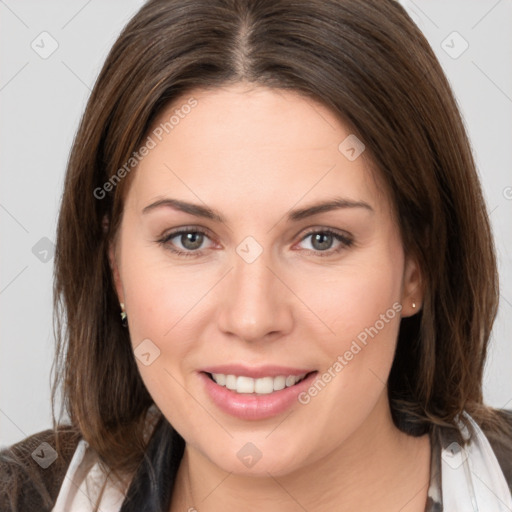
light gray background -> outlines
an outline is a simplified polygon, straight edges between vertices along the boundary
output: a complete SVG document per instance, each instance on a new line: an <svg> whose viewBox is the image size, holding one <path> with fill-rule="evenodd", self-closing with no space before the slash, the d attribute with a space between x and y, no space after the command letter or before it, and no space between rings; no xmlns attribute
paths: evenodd
<svg viewBox="0 0 512 512"><path fill-rule="evenodd" d="M65 168L73 137L92 85L110 48L121 29L143 2L139 0L64 0L28 1L0 0L0 142L0 232L0 446L9 445L31 434L50 427L50 372L53 354L52 313L52 246ZM402 0L403 4L429 40L453 87L471 139L491 216L498 252L501 283L501 301L485 375L485 400L492 406L512 408L512 261L512 93L512 0ZM42 58L31 45L41 54L57 43L58 47L48 58ZM459 56L466 44L470 46Z"/></svg>

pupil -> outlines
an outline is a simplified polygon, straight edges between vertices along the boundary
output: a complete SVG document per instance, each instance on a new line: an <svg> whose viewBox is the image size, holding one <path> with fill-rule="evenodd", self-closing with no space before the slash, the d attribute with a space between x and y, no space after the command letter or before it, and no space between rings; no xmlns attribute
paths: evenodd
<svg viewBox="0 0 512 512"><path fill-rule="evenodd" d="M202 242L202 236L204 236L200 233L187 233L187 234L181 236L181 241L184 247L191 250L196 249L200 247Z"/></svg>
<svg viewBox="0 0 512 512"><path fill-rule="evenodd" d="M313 238L312 242L314 247L319 250L324 250L329 249L332 244L332 235L324 233L316 233ZM321 243L317 244L316 243L317 241Z"/></svg>

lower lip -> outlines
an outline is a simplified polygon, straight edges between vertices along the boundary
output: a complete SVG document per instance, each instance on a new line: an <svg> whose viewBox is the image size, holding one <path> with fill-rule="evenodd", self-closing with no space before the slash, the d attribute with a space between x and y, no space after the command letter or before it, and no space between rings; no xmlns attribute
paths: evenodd
<svg viewBox="0 0 512 512"><path fill-rule="evenodd" d="M309 387L316 376L317 372L312 373L296 385L266 394L259 395L255 394L241 394L219 385L212 380L207 374L200 372L199 376L203 380L206 392L214 403L224 412L233 416L246 420L259 420L269 418L282 413L292 406L292 404L298 401L298 395Z"/></svg>

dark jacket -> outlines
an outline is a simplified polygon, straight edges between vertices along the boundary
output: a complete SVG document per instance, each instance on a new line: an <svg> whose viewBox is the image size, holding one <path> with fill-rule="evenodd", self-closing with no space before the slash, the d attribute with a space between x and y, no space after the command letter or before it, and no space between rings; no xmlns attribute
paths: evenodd
<svg viewBox="0 0 512 512"><path fill-rule="evenodd" d="M81 438L80 434L70 427L64 426L57 431L49 429L32 435L0 452L0 512L50 512L55 504L61 485L78 443ZM49 451L45 445L41 446L42 443L46 443L56 451L58 457L46 469L37 463L35 458Z"/></svg>
<svg viewBox="0 0 512 512"><path fill-rule="evenodd" d="M81 438L80 434L69 427L63 427L57 432L50 430L46 430L33 435L5 449L0 452L0 512L50 512L55 504L61 485L77 445ZM512 492L512 410L499 410L500 414L506 419L510 428L509 436L499 436L484 430L499 462L509 487ZM42 454L40 446L45 442L57 450L58 456L56 460L45 469L35 462L33 454L36 458L38 453ZM64 440L62 444L57 445L58 439Z"/></svg>

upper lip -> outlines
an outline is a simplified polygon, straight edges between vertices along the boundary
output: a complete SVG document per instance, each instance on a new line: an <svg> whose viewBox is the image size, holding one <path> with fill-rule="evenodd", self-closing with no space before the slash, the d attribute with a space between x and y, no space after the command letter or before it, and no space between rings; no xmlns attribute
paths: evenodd
<svg viewBox="0 0 512 512"><path fill-rule="evenodd" d="M270 365L255 367L250 367L240 364L226 364L224 365L213 366L202 368L200 371L213 374L213 373L220 374L241 376L245 376L253 378L272 377L280 376L299 375L310 373L315 370L309 369Z"/></svg>

